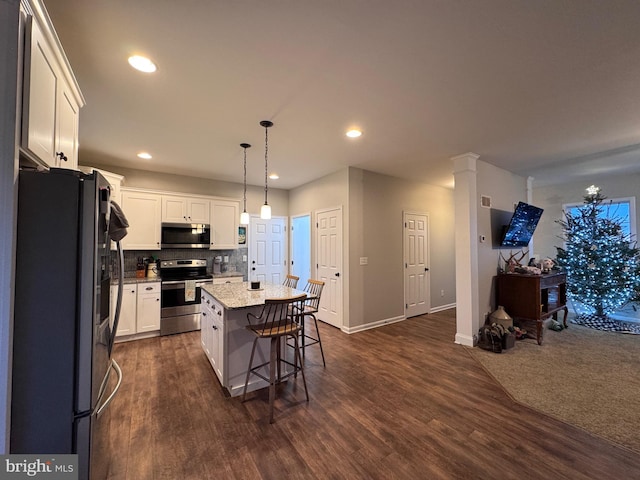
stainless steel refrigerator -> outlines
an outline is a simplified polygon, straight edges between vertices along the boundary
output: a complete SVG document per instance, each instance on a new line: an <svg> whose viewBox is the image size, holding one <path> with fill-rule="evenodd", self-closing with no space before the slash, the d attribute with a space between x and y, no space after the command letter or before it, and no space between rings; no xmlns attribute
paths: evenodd
<svg viewBox="0 0 640 480"><path fill-rule="evenodd" d="M110 404L120 384L121 372L111 353L117 324L110 325L110 288L112 281L112 254L109 233L111 223L116 220L108 182L97 172L86 174L73 170L52 169L44 172L21 171L19 175L17 242L10 443L10 453L33 454L78 454L79 479L103 480L108 473L110 460L109 429Z"/></svg>

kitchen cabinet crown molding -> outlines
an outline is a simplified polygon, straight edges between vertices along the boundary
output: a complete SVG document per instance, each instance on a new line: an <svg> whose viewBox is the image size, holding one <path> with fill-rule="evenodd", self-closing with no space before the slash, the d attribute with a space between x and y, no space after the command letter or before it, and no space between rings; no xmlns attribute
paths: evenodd
<svg viewBox="0 0 640 480"><path fill-rule="evenodd" d="M132 192L154 194L164 196L173 196L178 197L211 200L222 200L239 202L243 199L232 197L225 197L208 195L187 193L178 192L161 190L145 188L141 187L136 187L122 186L122 192L127 191Z"/></svg>

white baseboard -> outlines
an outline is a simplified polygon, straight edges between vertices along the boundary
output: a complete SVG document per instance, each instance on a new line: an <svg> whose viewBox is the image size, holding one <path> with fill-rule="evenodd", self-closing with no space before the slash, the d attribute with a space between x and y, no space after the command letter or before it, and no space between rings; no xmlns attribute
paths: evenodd
<svg viewBox="0 0 640 480"><path fill-rule="evenodd" d="M366 324L353 327L342 327L341 330L346 333L350 334L379 327L390 324L402 321L406 319L405 315L401 316L389 318Z"/></svg>
<svg viewBox="0 0 640 480"><path fill-rule="evenodd" d="M440 305L442 306L433 307L430 309L430 313L435 313L447 310L454 308L456 308L456 303L450 303L452 304Z"/></svg>
<svg viewBox="0 0 640 480"><path fill-rule="evenodd" d="M460 334L461 333L456 333L454 343L466 346L473 347L474 345L474 340L473 336L469 336Z"/></svg>

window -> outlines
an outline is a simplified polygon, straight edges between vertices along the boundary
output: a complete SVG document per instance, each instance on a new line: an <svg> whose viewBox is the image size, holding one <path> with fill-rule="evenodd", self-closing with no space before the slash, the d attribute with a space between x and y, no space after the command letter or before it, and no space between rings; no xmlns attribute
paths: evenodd
<svg viewBox="0 0 640 480"><path fill-rule="evenodd" d="M604 200L602 204L603 210L599 216L603 218L615 219L620 222L623 233L635 241L636 239L636 220L635 197L625 197L627 198L608 199ZM572 203L563 205L563 212L569 212L574 215L578 213L578 208L584 206L584 203Z"/></svg>

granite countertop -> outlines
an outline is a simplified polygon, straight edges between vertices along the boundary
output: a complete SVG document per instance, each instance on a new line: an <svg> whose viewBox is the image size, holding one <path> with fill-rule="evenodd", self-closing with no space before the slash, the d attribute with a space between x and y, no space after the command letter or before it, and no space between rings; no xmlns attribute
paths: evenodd
<svg viewBox="0 0 640 480"><path fill-rule="evenodd" d="M259 290L250 290L250 282L243 282L241 283L215 285L206 285L201 288L220 302L225 309L239 309L263 305L266 298L285 298L303 294L306 292L281 285L266 283L262 283L262 288Z"/></svg>

